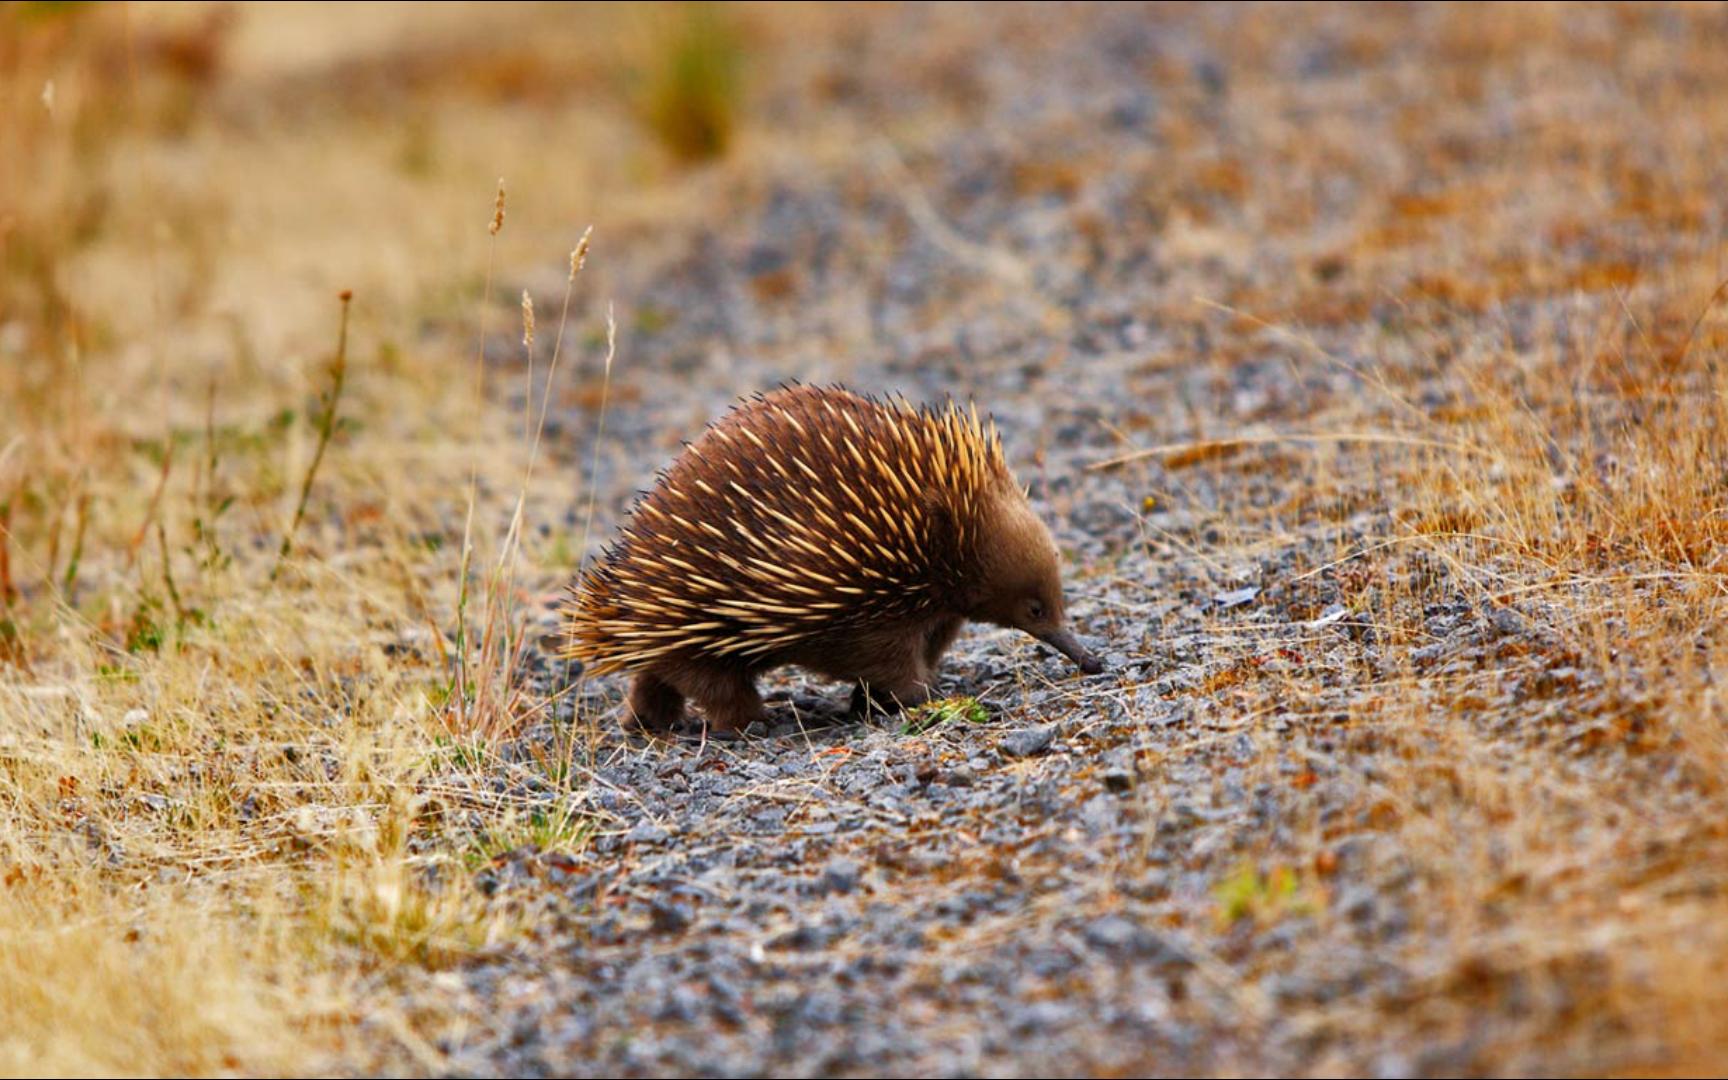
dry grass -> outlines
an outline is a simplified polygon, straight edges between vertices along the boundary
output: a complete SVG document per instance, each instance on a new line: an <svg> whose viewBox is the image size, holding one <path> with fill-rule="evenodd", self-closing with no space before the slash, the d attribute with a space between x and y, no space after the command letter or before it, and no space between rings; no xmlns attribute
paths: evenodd
<svg viewBox="0 0 1728 1080"><path fill-rule="evenodd" d="M1417 404L1400 389L1398 369L1369 374L1370 401L1343 402L1306 434L1179 444L1119 455L1107 469L1158 458L1169 468L1251 472L1291 468L1280 446L1296 445L1295 502L1304 516L1346 506L1366 482L1391 523L1296 580L1331 582L1391 665L1352 672L1347 695L1314 673L1261 677L1249 666L1229 670L1207 687L1250 715L1287 716L1294 701L1319 718L1343 707L1347 734L1338 750L1319 750L1305 737L1283 751L1303 768L1338 767L1340 752L1374 778L1362 800L1363 821L1398 838L1403 857L1384 878L1414 877L1422 943L1401 960L1418 977L1381 1005L1425 1045L1468 1048L1468 1056L1418 1068L1580 1072L1680 1075L1718 1069L1728 1052L1719 1018L1728 998L1709 971L1728 961L1728 877L1728 717L1716 679L1728 654L1728 524L1722 512L1728 466L1728 384L1723 375L1723 286L1712 261L1653 270L1600 306L1580 300L1573 332L1517 343L1472 329L1412 365L1446 389L1446 401ZM1424 657L1436 602L1457 597L1509 627L1504 644L1473 656ZM1318 1035L1368 1039L1387 1019L1357 997L1297 1021ZM1225 516L1275 530L1231 529L1211 554L1221 558L1278 547L1275 511L1225 505ZM1278 906L1282 893L1250 869L1220 882L1220 904L1237 913ZM1336 831L1314 824L1293 865L1315 868L1320 912ZM1246 320L1264 331L1311 345L1293 324ZM1433 325L1470 325L1448 307Z"/></svg>
<svg viewBox="0 0 1728 1080"><path fill-rule="evenodd" d="M489 386L488 332L502 333L494 268L555 264L602 198L646 187L615 219L673 221L686 194L640 142L628 161L584 148L545 155L535 134L556 121L607 146L638 107L675 158L708 159L740 139L731 33L694 14L646 94L610 111L544 103L556 65L481 49L340 59L331 82L361 98L351 117L270 126L324 75L271 72L249 27L220 18L19 5L0 18L0 903L0 1072L65 1074L311 1071L357 1053L355 1030L420 1055L436 1021L389 1013L361 1019L358 993L402 966L438 968L521 931L451 868L519 841L580 845L585 824L446 785L451 775L509 772L493 745L551 707L521 691L534 598L568 571L558 551L582 542L528 528L570 504L580 463L545 469L543 401L516 415ZM1344 403L1304 431L1159 448L1169 469L1257 468L1291 438L1308 441L1290 514L1321 515L1370 474L1394 524L1323 569L1399 662L1357 675L1346 750L1383 762L1363 810L1400 837L1432 928L1421 982L1381 1005L1411 1032L1459 1035L1497 1016L1481 1060L1506 1066L1683 1073L1727 1060L1728 713L1715 675L1726 661L1728 329L1718 264L1701 254L1652 268L1626 253L1546 264L1523 250L1515 177L1489 175L1474 188L1384 194L1344 251L1355 281L1398 281L1410 338L1435 348L1369 374L1374 400ZM1597 131L1556 111L1540 137L1619 179L1606 217L1671 234L1720 220L1712 176L1614 163ZM1385 300L1375 286L1298 284L1227 296L1228 340L1289 339ZM1452 667L1418 660L1434 581L1540 630L1544 644ZM538 335L559 341L552 379L610 372L609 316L572 269L564 298L540 294ZM1325 911L1325 829L1311 822L1313 846L1300 870L1247 867L1221 885L1230 916L1277 920L1297 903ZM1171 252L1229 242L1205 231L1208 200L1246 198L1248 175L1220 162L1153 193L1173 209ZM1579 291L1614 299L1531 339L1447 329L1524 295ZM1447 23L1445 48L1502 55L1555 37L1544 8ZM1325 700L1335 687L1248 674L1239 689L1249 716L1276 700ZM1607 224L1536 206L1547 237L1610 248ZM1385 1020L1352 998L1349 1012L1314 1014L1316 1032L1366 1031ZM592 44L572 67L626 79L631 66ZM1411 401L1402 380L1419 369L1448 388L1445 403ZM509 222L489 231L492 177L511 177ZM1728 110L1675 135L1722 144ZM1220 545L1234 553L1268 541L1245 531ZM1263 192L1276 222L1304 217Z"/></svg>
<svg viewBox="0 0 1728 1080"><path fill-rule="evenodd" d="M1417 870L1439 890L1444 909L1483 917L1481 926L1462 920L1443 977L1470 979L1471 1009L1510 993L1550 994L1588 1023L1528 1035L1517 1055L1587 1069L1606 1054L1682 1072L1719 1065L1728 1046L1704 1018L1728 1005L1719 983L1700 975L1701 954L1728 961L1728 939L1712 930L1728 916L1725 713L1713 675L1728 656L1723 478L1728 476L1728 397L1720 346L1704 343L1727 325L1717 281L1684 272L1622 297L1623 315L1580 340L1556 340L1520 354L1492 344L1455 360L1466 416L1445 426L1483 454L1420 460L1409 477L1407 518L1414 547L1436 555L1485 608L1529 620L1545 634L1547 656L1504 656L1494 680L1405 672L1389 727L1411 769L1391 778ZM1533 764L1508 764L1503 742L1484 733L1508 714L1524 716ZM1386 628L1419 637L1420 596L1375 600Z"/></svg>
<svg viewBox="0 0 1728 1080"><path fill-rule="evenodd" d="M1377 661L1342 672L1312 655L1321 639L1293 627L1288 649L1263 649L1208 680L1202 696L1273 752L1261 778L1280 790L1313 782L1315 769L1363 776L1358 823L1397 839L1397 862L1360 876L1408 885L1421 932L1378 949L1414 978L1393 990L1368 989L1288 1021L1330 1045L1373 1042L1389 1020L1422 1047L1462 1048L1465 1056L1413 1061L1418 1070L1684 1075L1717 1070L1728 1053L1720 1018L1728 997L1710 972L1728 961L1728 802L1728 715L1716 680L1728 655L1728 528L1722 510L1728 467L1728 384L1723 375L1723 287L1708 264L1653 272L1575 334L1516 344L1465 326L1464 339L1411 362L1448 390L1445 402L1416 404L1399 388L1397 368L1369 377L1369 400L1340 402L1304 432L1175 443L1115 455L1099 469L1136 468L1154 459L1175 475L1276 473L1294 493L1284 506L1232 505L1227 484L1209 560L1248 560L1297 542L1279 521L1354 514L1364 497L1387 513L1387 525L1286 583L1297 596L1325 581L1374 645ZM1347 927L1330 905L1337 844L1351 825L1296 817L1293 842L1270 840L1216 880L1219 925L1241 920L1271 924L1296 914ZM1460 600L1508 628L1499 646L1426 655L1437 607ZM1239 979L1282 969L1279 959L1243 956L1231 978L1252 1032L1270 1006ZM1259 332L1296 342L1319 362L1337 365L1294 326L1248 320ZM1321 1073L1359 1067L1338 1056L1319 1060ZM1155 800L1144 811L1151 822L1165 813Z"/></svg>
<svg viewBox="0 0 1728 1080"><path fill-rule="evenodd" d="M333 148L316 136L223 135L221 79L263 78L252 94L276 93L267 78L184 59L228 32L225 20L22 5L1 12L7 143L0 208L5 363L0 364L0 863L0 947L9 973L0 992L0 1068L11 1074L315 1071L346 1045L359 982L400 963L435 967L519 932L453 868L508 841L580 842L582 822L532 824L503 797L488 802L482 831L461 815L476 795L447 786L452 775L495 773L494 740L549 708L521 696L519 662L541 605L524 588L522 565L550 557L553 538L523 528L569 497L555 477L533 472L540 441L473 384L484 366L456 335L420 333L454 299L468 344L489 297L464 279L489 261L523 263L529 246L488 225L489 190L451 162L435 177L375 161L371 131L356 120ZM573 290L561 319L539 332L574 337L592 299ZM412 1054L420 1038L386 1007L379 1030ZM535 208L577 241L576 204ZM391 204L464 208L412 223ZM201 160L193 183L175 158L182 138ZM359 222L389 219L390 247ZM597 367L601 356L581 354L561 363Z"/></svg>

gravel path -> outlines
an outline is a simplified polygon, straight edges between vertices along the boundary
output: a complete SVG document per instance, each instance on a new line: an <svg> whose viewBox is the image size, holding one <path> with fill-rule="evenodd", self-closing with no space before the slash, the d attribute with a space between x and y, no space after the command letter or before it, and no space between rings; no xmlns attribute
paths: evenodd
<svg viewBox="0 0 1728 1080"><path fill-rule="evenodd" d="M1489 606L1457 566L1410 546L1342 565L1343 557L1396 533L1400 448L1327 440L1214 445L1219 437L1395 430L1406 409L1433 410L1455 398L1444 357L1485 333L1514 337L1576 311L1576 292L1525 291L1464 322L1405 298L1434 261L1457 257L1459 223L1383 216L1441 161L1445 184L1497 185L1533 166L1513 149L1527 104L1522 77L1448 46L1460 16L1400 10L1371 25L1338 11L1161 13L1116 6L955 12L913 7L865 24L846 69L873 73L813 101L795 70L765 108L786 129L844 121L863 134L847 147L770 157L759 180L714 192L715 211L671 236L600 238L594 264L626 323L602 456L599 541L658 465L733 397L793 376L934 400L951 393L987 406L1070 562L1071 613L1111 670L1085 678L1048 650L1006 632L969 630L943 667L943 691L980 700L988 715L910 732L901 720L845 723L846 690L786 673L767 682L774 724L737 744L626 741L607 720L576 763L593 781L574 806L594 827L577 853L523 848L494 860L481 879L534 926L527 940L412 987L413 996L474 1019L468 1037L439 1046L458 1074L835 1074L1046 1075L1254 1070L1411 1074L1611 1066L1613 1033L1578 1034L1507 1057L1506 1031L1550 1032L1568 1007L1553 983L1502 970L1412 860L1400 770L1412 769L1412 727L1429 672L1482 683L1476 697L1445 703L1472 734L1471 761L1520 761L1533 743L1515 717L1611 692L1555 632L1543 603ZM1672 762L1574 746L1550 728L1541 763L1583 789L1631 769L1659 779ZM1647 151L1630 105L1562 63L1547 93L1617 129L1632 157ZM1363 612L1360 595L1400 589L1421 637L1392 639ZM553 433L574 477L594 415L573 405ZM587 718L615 707L623 683L600 679L563 699ZM1429 80L1485 78L1472 101L1439 106ZM1523 229L1463 240L1466 259L1531 242ZM1090 471L1114 455L1163 444L1177 451ZM1653 782L1646 808L1667 810L1683 793ZM1552 209L1511 200L1507 214L1545 223ZM553 295L561 270L548 266L522 280ZM1653 253L1686 241L1655 231L1637 239ZM1589 729L1589 710L1568 708L1555 722ZM549 693L571 675L546 662ZM517 776L524 798L553 796ZM526 734L524 756L553 735Z"/></svg>

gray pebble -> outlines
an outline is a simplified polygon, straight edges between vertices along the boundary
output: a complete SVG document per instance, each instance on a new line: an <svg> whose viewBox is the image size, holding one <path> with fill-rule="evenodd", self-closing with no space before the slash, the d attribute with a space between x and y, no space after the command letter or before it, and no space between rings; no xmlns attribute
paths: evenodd
<svg viewBox="0 0 1728 1080"><path fill-rule="evenodd" d="M1052 723L1015 730L997 742L998 748L1009 757L1023 758L1041 754L1048 750L1055 739L1059 725Z"/></svg>

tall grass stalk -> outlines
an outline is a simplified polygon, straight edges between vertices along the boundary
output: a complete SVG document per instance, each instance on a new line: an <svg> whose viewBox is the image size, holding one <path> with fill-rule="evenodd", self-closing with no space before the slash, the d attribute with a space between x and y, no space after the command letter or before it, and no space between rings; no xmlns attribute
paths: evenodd
<svg viewBox="0 0 1728 1080"><path fill-rule="evenodd" d="M468 700L468 656L467 610L469 595L469 576L473 552L473 522L478 495L479 449L479 434L476 430L470 464L467 500L459 574L454 651L454 673L449 700L455 704L454 730L467 733L471 727ZM504 178L500 177L497 186L493 214L488 226L489 238L486 271L477 319L477 336L473 372L473 399L477 408L484 401L485 385L485 352L487 320L491 300L497 241L506 217L506 187Z"/></svg>
<svg viewBox="0 0 1728 1080"><path fill-rule="evenodd" d="M318 439L313 457L303 477L295 510L290 523L284 534L270 578L275 581L292 550L295 536L304 518L315 479L334 434L337 414L346 381L348 332L352 292L344 290L339 296L341 306L337 349L331 365L331 386L323 401L323 407L317 421ZM166 459L163 472L166 478L167 468Z"/></svg>

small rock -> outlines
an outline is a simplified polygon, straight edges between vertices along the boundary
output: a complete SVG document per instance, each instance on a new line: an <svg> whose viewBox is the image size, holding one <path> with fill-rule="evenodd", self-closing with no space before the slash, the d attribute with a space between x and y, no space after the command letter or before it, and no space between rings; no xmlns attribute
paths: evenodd
<svg viewBox="0 0 1728 1080"><path fill-rule="evenodd" d="M1212 600L1220 609L1227 610L1253 603L1261 590L1255 586L1247 586L1242 588L1228 592L1215 595Z"/></svg>
<svg viewBox="0 0 1728 1080"><path fill-rule="evenodd" d="M1187 952L1161 935L1123 915L1113 914L1094 919L1083 931L1083 936L1088 945L1100 952L1120 956L1131 956L1161 965L1190 965L1192 961Z"/></svg>
<svg viewBox="0 0 1728 1080"><path fill-rule="evenodd" d="M651 924L654 930L661 933L678 933L688 928L694 920L693 914L687 905L659 900L653 900L650 905Z"/></svg>
<svg viewBox="0 0 1728 1080"><path fill-rule="evenodd" d="M1324 628L1340 621L1348 614L1348 608L1341 604L1334 604L1329 607L1318 617L1307 624L1308 629L1319 629Z"/></svg>
<svg viewBox="0 0 1728 1080"><path fill-rule="evenodd" d="M849 860L839 859L832 862L825 868L819 883L820 890L826 893L849 894L857 887L860 879L860 870L859 865Z"/></svg>
<svg viewBox="0 0 1728 1080"><path fill-rule="evenodd" d="M944 784L954 787L971 787L978 779L977 773L967 765L962 764L940 774L939 781Z"/></svg>
<svg viewBox="0 0 1728 1080"><path fill-rule="evenodd" d="M1446 642L1442 641L1412 649L1409 655L1413 662L1420 666L1431 664L1443 656L1451 646Z"/></svg>
<svg viewBox="0 0 1728 1080"><path fill-rule="evenodd" d="M1030 757L1047 751L1052 744L1057 733L1057 724L1047 724L1017 730L1009 734L999 741L998 748L1006 755L1019 758Z"/></svg>
<svg viewBox="0 0 1728 1080"><path fill-rule="evenodd" d="M1073 1025L1074 1005L1059 1001L1040 1001L1016 1010L1010 1021L1010 1027L1019 1035L1062 1030Z"/></svg>
<svg viewBox="0 0 1728 1080"><path fill-rule="evenodd" d="M669 838L669 833L664 829L650 822L645 821L638 824L629 831L624 838L626 842L631 843L650 845L664 844Z"/></svg>
<svg viewBox="0 0 1728 1080"><path fill-rule="evenodd" d="M768 948L806 951L825 947L831 940L833 936L825 927L806 923L773 937L767 942Z"/></svg>
<svg viewBox="0 0 1728 1080"><path fill-rule="evenodd" d="M1516 611L1507 607L1494 607L1489 610L1489 619L1496 630L1503 635L1519 635L1527 633L1528 629L1524 620Z"/></svg>
<svg viewBox="0 0 1728 1080"><path fill-rule="evenodd" d="M1371 889L1359 886L1348 886L1339 894L1336 910L1348 920L1358 923L1370 923L1377 914L1376 894Z"/></svg>

